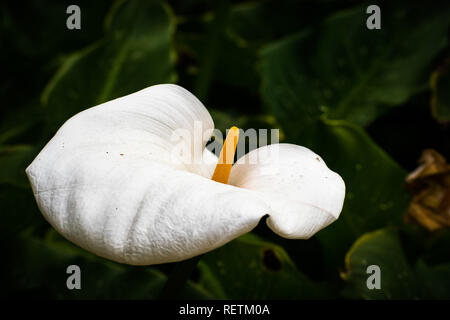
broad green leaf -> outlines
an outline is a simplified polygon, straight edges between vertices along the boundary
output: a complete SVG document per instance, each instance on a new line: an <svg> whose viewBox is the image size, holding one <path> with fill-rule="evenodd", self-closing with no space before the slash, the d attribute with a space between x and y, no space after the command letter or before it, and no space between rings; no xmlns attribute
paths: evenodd
<svg viewBox="0 0 450 320"><path fill-rule="evenodd" d="M402 216L409 202L409 196L404 187L404 179L407 173L393 161L383 150L378 147L360 127L345 121L322 120L300 140L300 144L304 144L322 156L329 167L341 175L346 185L346 194L343 210L338 220L320 232L318 236L325 248L325 260L332 261L332 265L337 265L342 257L356 238L366 232L375 230L389 223L401 223Z"/></svg>
<svg viewBox="0 0 450 320"><path fill-rule="evenodd" d="M220 39L215 45L215 50L208 49L210 45L208 40L210 36L203 33L196 33L178 32L177 39L179 44L178 55L188 62L189 66L179 71L181 83L186 84L192 79L194 83L191 90L204 103L208 110L219 109L234 116L239 116L242 112L253 114L261 113L261 103L259 95L260 79L256 66L258 57L256 48L238 44L226 34L222 33L216 36ZM206 51L210 56L206 61L204 57ZM211 23L205 23L203 28L207 29ZM203 99L197 92L204 95ZM189 84L185 87L189 89Z"/></svg>
<svg viewBox="0 0 450 320"><path fill-rule="evenodd" d="M182 81L192 78L194 83L193 90L197 97L209 107L223 107L227 109L232 108L241 110L237 96L241 99L257 99L259 94L259 76L256 69L257 57L257 49L233 38L227 31L230 21L230 8L227 0L222 0L217 2L213 15L197 23L201 28L200 32L193 32L188 28L189 22L182 26L176 36L179 54L184 63L189 63L188 67L179 73L187 72L179 75ZM255 107L254 102L245 106L246 110Z"/></svg>
<svg viewBox="0 0 450 320"><path fill-rule="evenodd" d="M2 245L3 258L8 262L10 270L8 271L9 277L3 279L2 284L11 297L22 297L35 298L43 296L48 298L69 299L153 299L158 297L167 279L165 275L154 268L129 266L115 263L97 257L79 248L64 240L52 230L45 239L40 239L28 232L18 235L14 241ZM69 265L78 265L81 270L81 290L68 290L66 284L68 276L66 270ZM211 298L208 292L193 283L189 282L179 297L199 299ZM2 273L3 278L7 273Z"/></svg>
<svg viewBox="0 0 450 320"><path fill-rule="evenodd" d="M168 7L158 2L133 0L116 2L106 20L107 32L105 38L67 57L42 94L42 102L49 116L53 130L69 117L82 110L101 103L136 91L155 84L174 81L173 62L173 54L171 46L171 42L175 24Z"/></svg>
<svg viewBox="0 0 450 320"><path fill-rule="evenodd" d="M263 1L248 1L235 4L231 10L229 28L229 32L240 44L260 45L296 31L308 25L314 24L336 10L347 6L352 3L346 3L342 1L295 0L271 1L261 0Z"/></svg>
<svg viewBox="0 0 450 320"><path fill-rule="evenodd" d="M383 229L370 233L366 234L359 238L351 248L345 258L346 268L346 272L343 276L360 296L365 299L409 299L418 298L416 286L412 268L409 265L405 257L399 240L397 235L394 231L387 229ZM367 274L367 267L371 265L376 265L380 268L381 290L375 289L370 290L367 285L367 279L371 274Z"/></svg>
<svg viewBox="0 0 450 320"><path fill-rule="evenodd" d="M423 260L419 259L413 268L406 258L402 244L396 231L392 229L387 228L365 234L357 240L347 254L345 259L346 267L346 272L342 274L343 277L358 296L365 299L448 299L450 296L450 282L448 281L450 273L450 266L449 262L433 266L428 266ZM373 274L373 271L367 273L367 267L374 264L380 268L380 283L381 289L369 289L367 285L367 279Z"/></svg>
<svg viewBox="0 0 450 320"><path fill-rule="evenodd" d="M258 95L258 90L260 79L256 66L257 62L257 52L255 48L242 44L237 43L227 35L224 35L221 40L220 49L217 53L217 61L214 70L213 80L219 84L245 89L240 95ZM231 103L237 103L236 101L232 101L237 97L230 97ZM250 109L253 106L246 106L246 110Z"/></svg>
<svg viewBox="0 0 450 320"><path fill-rule="evenodd" d="M68 1L32 0L18 4L13 1L2 1L0 5L0 37L1 41L0 62L2 66L2 80L0 84L0 96L2 103L0 110L0 132L7 131L11 132L16 126L31 125L36 125L41 114L37 112L39 104L39 96L49 79L57 69L61 56L85 46L104 37L103 19L111 4L111 0L99 0L95 1L83 0L75 1L81 9L81 30L67 30L66 21L69 15L65 13L67 8L72 3ZM39 136L35 131L33 136L23 140L19 143L34 143Z"/></svg>
<svg viewBox="0 0 450 320"><path fill-rule="evenodd" d="M445 122L450 121L450 59L446 66L433 73L431 79L431 84L432 96L431 107L433 115L437 120Z"/></svg>
<svg viewBox="0 0 450 320"><path fill-rule="evenodd" d="M285 134L288 142L294 142L307 147L320 155L325 161L329 168L341 175L346 185L346 193L343 209L338 220L319 232L316 236L323 248L323 267L328 270L329 275L337 276L338 268L343 262L343 257L355 240L364 233L378 229L388 224L401 224L403 215L409 203L409 196L404 187L406 172L372 141L368 135L357 125L344 121L322 119L313 126L309 127L301 137L296 136L296 132L289 131ZM304 257L293 256L300 249L297 241L282 241L275 236L271 236L271 232L264 232L264 238L282 245L301 268ZM317 253L311 253L311 259L317 259Z"/></svg>
<svg viewBox="0 0 450 320"><path fill-rule="evenodd" d="M317 236L324 248L324 258L326 262L326 266L332 268L331 272L337 272L337 268L342 262L342 257L354 241L362 234L382 227L387 224L401 224L401 218L409 203L409 196L404 187L406 172L372 141L368 135L357 125L344 121L322 119L311 126L300 136L290 127L285 134L287 141L304 145L320 155L331 169L341 175L346 185L346 195L343 210L338 220L318 233ZM288 252L295 252L297 248L291 248L289 244L285 244ZM286 123L282 122L284 128Z"/></svg>
<svg viewBox="0 0 450 320"><path fill-rule="evenodd" d="M4 66L8 68L15 67L21 68L21 64L30 67L29 62L44 62L50 56L73 50L78 47L83 46L101 37L104 31L102 27L103 18L111 5L111 0L98 0L94 2L87 0L80 0L75 3L81 8L81 30L68 30L66 26L66 20L69 16L65 10L72 3L68 1L30 0L18 6L11 2L2 2L0 31L4 45L0 58L7 59L14 64ZM40 76L31 71L30 76ZM22 12L29 13L25 16ZM34 66L40 68L42 66Z"/></svg>
<svg viewBox="0 0 450 320"><path fill-rule="evenodd" d="M330 96L330 103L328 111L322 104L322 95L316 84L338 79L345 75L354 75L346 78L348 86L339 92L345 95L355 86L361 83L348 68L346 72L327 72L337 66L338 54L348 41L362 41L353 45L356 49L364 43L375 51L384 49L383 39L393 48L401 47L405 44L388 41L390 35L384 31L375 30L373 34L367 34L368 30L365 26L365 10L361 14L362 6L349 11L342 12L326 21L319 32L305 31L268 47L263 51L261 68L263 79L261 91L265 103L276 116L285 132L286 141L307 146L322 156L330 168L340 174L345 181L347 190L343 210L339 219L317 235L324 248L324 258L332 272L337 272L337 268L342 262L342 257L354 241L363 233L375 230L389 223L400 223L402 215L408 204L409 197L404 187L406 172L370 139L361 127L346 120L327 120L332 116L331 107L338 105L344 96ZM366 63L381 69L376 69L398 86L412 88L410 74L406 78L388 77L389 72L410 72L411 68L404 65L401 59L385 58L390 65L380 64L380 56L375 54L361 59L361 64ZM352 116L359 114L365 116L370 114L365 100L371 93L360 92L361 106L352 99ZM386 83L371 78L372 82L366 84L372 92L388 92L394 88L394 83L388 89ZM336 37L335 30L348 31L348 38ZM389 16L399 11L393 11L384 18L385 26L390 26ZM436 19L428 28L433 29L443 19ZM319 44L331 46L326 50L316 50ZM379 105L381 100L377 100L374 105ZM419 50L420 55L427 55Z"/></svg>
<svg viewBox="0 0 450 320"><path fill-rule="evenodd" d="M212 292L219 298L224 299L289 299L312 298L325 298L322 288L311 281L297 269L287 253L280 247L271 243L259 240L256 236L249 234L232 241L228 244L205 255L199 264L200 272L200 285Z"/></svg>
<svg viewBox="0 0 450 320"><path fill-rule="evenodd" d="M369 30L366 26L366 5L337 13L328 19L317 29L303 31L268 46L262 52L261 70L263 78L262 94L268 106L279 118L288 121L295 116L299 121L291 125L306 125L323 113L330 119L342 119L351 121L361 125L366 125L390 108L404 102L413 94L426 87L427 77L427 68L446 43L446 35L449 23L448 10L441 8L420 9L416 4L395 2L384 5L382 9L382 26L380 30Z"/></svg>

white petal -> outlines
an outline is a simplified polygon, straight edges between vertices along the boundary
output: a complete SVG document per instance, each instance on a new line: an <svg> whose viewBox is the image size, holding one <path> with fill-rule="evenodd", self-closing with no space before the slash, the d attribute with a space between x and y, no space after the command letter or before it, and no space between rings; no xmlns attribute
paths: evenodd
<svg viewBox="0 0 450 320"><path fill-rule="evenodd" d="M262 198L271 208L267 222L270 228L275 232L284 237L289 238L307 239L315 233L337 219L342 209L345 193L345 185L341 177L327 167L321 157L305 147L289 144L276 144L256 149L239 159L232 169L229 183L242 188L252 190Z"/></svg>
<svg viewBox="0 0 450 320"><path fill-rule="evenodd" d="M46 219L65 237L82 247L99 255L119 262L142 265L171 262L186 259L213 249L251 230L268 210L264 203L249 191L210 180L212 164L217 158L203 149L207 139L201 135L213 127L212 119L202 104L189 92L175 85L158 85L81 112L67 121L26 170L39 206ZM176 142L171 141L173 131L182 127L194 133L196 119L201 121L203 129L198 135L198 142L188 150L189 155L206 154L207 164L173 164L171 152Z"/></svg>

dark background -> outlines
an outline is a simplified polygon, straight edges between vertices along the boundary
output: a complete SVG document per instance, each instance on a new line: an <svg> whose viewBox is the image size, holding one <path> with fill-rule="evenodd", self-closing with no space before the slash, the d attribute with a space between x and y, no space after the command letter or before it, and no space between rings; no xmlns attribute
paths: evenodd
<svg viewBox="0 0 450 320"><path fill-rule="evenodd" d="M433 1L383 1L371 2L326 0L316 1L220 1L187 0L162 2L154 1L7 1L1 3L1 79L0 136L1 296L18 298L51 298L90 299L95 298L148 299L157 298L173 266L132 267L111 262L95 256L66 241L53 230L40 214L25 175L24 170L64 121L81 110L158 83L177 83L194 93L211 112L217 128L224 130L234 125L243 128L281 128L281 141L304 145L321 155L329 167L343 176L347 189L345 205L340 219L308 241L283 239L271 232L262 221L255 231L203 256L182 294L182 298L282 299L450 299L450 232L445 228L431 232L416 224L405 223L403 218L411 198L405 187L404 178L414 169L423 150L433 148L448 159L450 155L449 130L450 113L449 82L450 57L448 44L450 3ZM72 264L80 265L82 272L82 290L67 290L65 269ZM382 290L367 290L366 266L378 264L382 272ZM381 30L366 29L366 6L377 3L381 9ZM66 9L72 3L81 7L81 30L68 30Z"/></svg>

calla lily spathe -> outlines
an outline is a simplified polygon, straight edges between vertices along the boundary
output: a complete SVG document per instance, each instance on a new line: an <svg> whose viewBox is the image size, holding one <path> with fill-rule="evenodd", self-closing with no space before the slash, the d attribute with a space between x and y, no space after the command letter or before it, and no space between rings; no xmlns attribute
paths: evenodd
<svg viewBox="0 0 450 320"><path fill-rule="evenodd" d="M136 265L146 265L179 261L210 251L253 229L264 215L268 215L267 224L276 233L286 238L306 239L338 218L344 202L345 186L340 176L329 169L320 157L307 148L290 144L276 144L277 157L274 156L275 145L270 145L254 150L233 164L228 185L210 180L218 158L205 148L206 140L200 137L201 148L190 148L191 152L203 152L205 163L189 165L174 162L171 153L175 143L171 138L174 131L181 128L194 133L194 121L201 121L203 130L211 130L215 127L212 118L201 102L188 91L176 85L162 83L80 112L65 123L26 170L38 205L45 218L60 234L81 247L98 255L118 262ZM258 163L250 164L247 158L254 152L261 154Z"/></svg>

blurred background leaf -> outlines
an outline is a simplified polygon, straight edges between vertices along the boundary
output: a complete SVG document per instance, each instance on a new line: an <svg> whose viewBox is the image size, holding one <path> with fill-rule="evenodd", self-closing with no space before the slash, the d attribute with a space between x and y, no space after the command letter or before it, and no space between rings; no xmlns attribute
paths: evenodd
<svg viewBox="0 0 450 320"><path fill-rule="evenodd" d="M288 37L265 48L262 52L263 95L268 104L277 116L288 119L294 115L306 125L322 114L331 119L343 119L365 126L389 108L402 103L418 90L425 88L428 75L425 71L438 52L446 46L446 37L449 21L447 11L432 6L428 11L419 10L415 2L406 6L396 3L383 6L383 28L374 31L366 28L364 16L367 5L340 12L327 19L319 28L302 32Z"/></svg>
<svg viewBox="0 0 450 320"><path fill-rule="evenodd" d="M325 291L318 285L314 283L298 270L286 252L281 247L268 242L262 241L253 235L247 234L216 250L204 256L199 267L201 273L200 284L205 288L216 294L216 298L225 299L315 299L327 297Z"/></svg>
<svg viewBox="0 0 450 320"><path fill-rule="evenodd" d="M401 223L401 218L408 205L409 196L404 188L404 179L407 173L375 144L359 126L345 121L325 120L314 129L310 135L313 139L303 144L320 154L330 168L340 173L346 184L346 198L343 210L339 219L329 227L318 233L319 238L325 247L327 260L333 265L342 263L342 257L349 246L363 233L374 230L388 224Z"/></svg>
<svg viewBox="0 0 450 320"><path fill-rule="evenodd" d="M106 19L106 25L107 33L105 38L67 57L59 69L46 87L41 98L45 112L52 116L50 127L55 130L64 120L78 112L87 108L101 103L139 90L153 84L171 82L175 80L172 66L174 58L174 53L171 48L171 38L174 31L174 22L168 7L158 3L141 1L116 2Z"/></svg>
<svg viewBox="0 0 450 320"><path fill-rule="evenodd" d="M347 272L343 277L356 287L355 289L363 298L374 299L412 299L417 298L417 291L412 269L407 262L398 239L392 230L381 230L366 234L357 240L345 257ZM366 282L368 278L367 267L371 265L378 265L381 271L380 277L382 290L371 290L367 287Z"/></svg>
<svg viewBox="0 0 450 320"><path fill-rule="evenodd" d="M449 283L450 263L440 264L432 267L427 265L423 260L418 260L414 267L409 264L404 253L400 239L396 231L392 229L382 229L371 233L367 233L357 240L347 254L345 259L347 272L342 275L362 298L367 299L444 299L448 298L450 288ZM381 290L371 290L365 285L368 277L367 267L371 265L378 265L381 271Z"/></svg>
<svg viewBox="0 0 450 320"><path fill-rule="evenodd" d="M2 245L5 259L8 259L10 270L2 270L2 282L6 291L10 297L21 298L39 297L43 298L84 299L151 299L157 298L167 278L164 274L154 268L125 266L99 258L71 244L59 236L53 230L47 233L44 239L34 238L30 229L17 235L13 246ZM66 270L69 265L78 265L81 270L81 290L68 290L66 286L67 275ZM214 298L207 291L189 282L180 296L196 299Z"/></svg>

